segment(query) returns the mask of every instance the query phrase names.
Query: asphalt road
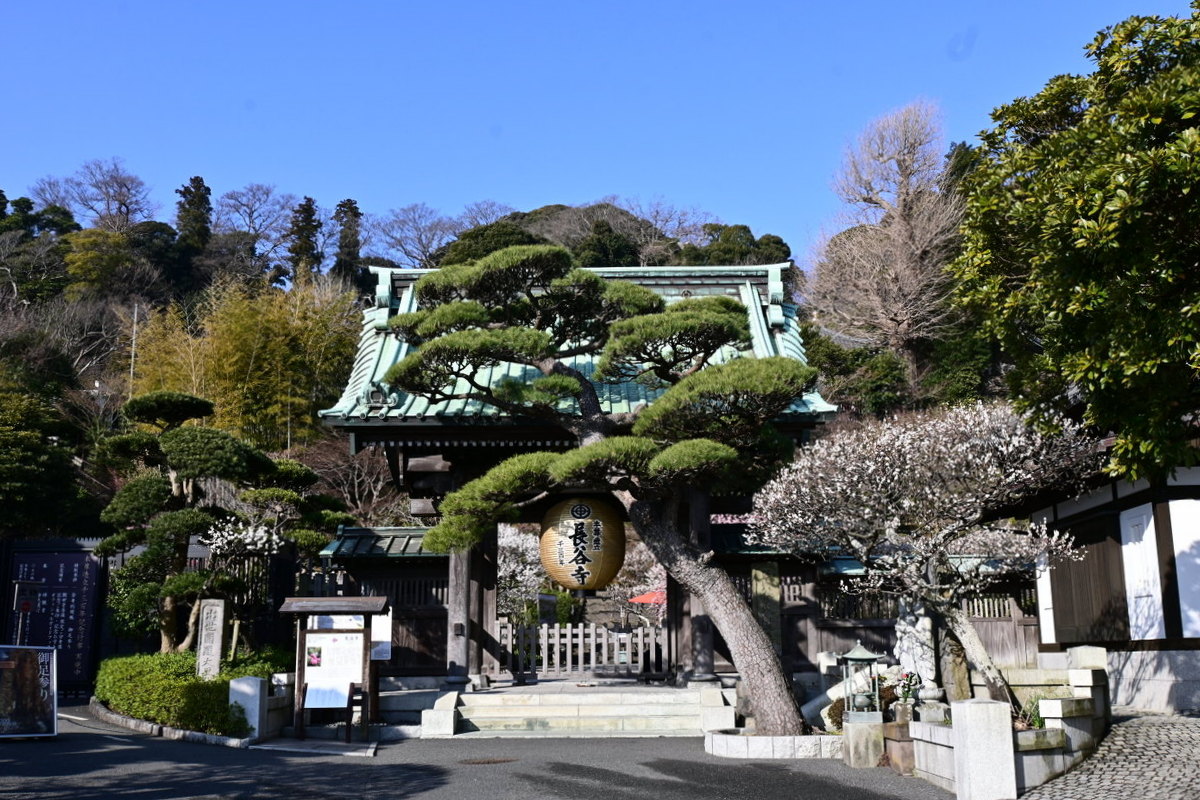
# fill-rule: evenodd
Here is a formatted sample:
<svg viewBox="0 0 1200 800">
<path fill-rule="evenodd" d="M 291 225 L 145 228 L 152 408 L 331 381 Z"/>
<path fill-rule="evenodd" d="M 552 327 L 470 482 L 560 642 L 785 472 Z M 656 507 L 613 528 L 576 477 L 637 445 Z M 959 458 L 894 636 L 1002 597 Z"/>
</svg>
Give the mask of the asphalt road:
<svg viewBox="0 0 1200 800">
<path fill-rule="evenodd" d="M 94 800 L 119 797 L 146 800 L 218 798 L 307 800 L 321 798 L 397 798 L 523 800 L 595 798 L 599 800 L 808 800 L 948 800 L 951 795 L 917 779 L 897 776 L 888 768 L 852 770 L 832 760 L 742 761 L 707 756 L 699 738 L 609 739 L 489 739 L 411 740 L 380 745 L 374 758 L 243 750 L 164 740 L 92 720 L 85 707 L 60 708 L 59 735 L 52 739 L 0 739 L 0 798 Z"/>
</svg>

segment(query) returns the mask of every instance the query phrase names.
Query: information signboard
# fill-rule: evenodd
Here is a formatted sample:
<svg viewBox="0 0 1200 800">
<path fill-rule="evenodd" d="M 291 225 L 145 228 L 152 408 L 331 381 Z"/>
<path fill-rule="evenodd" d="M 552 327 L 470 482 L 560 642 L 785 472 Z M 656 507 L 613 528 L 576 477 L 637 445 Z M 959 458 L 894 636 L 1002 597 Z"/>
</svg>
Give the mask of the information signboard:
<svg viewBox="0 0 1200 800">
<path fill-rule="evenodd" d="M 14 645 L 56 648 L 58 653 L 61 688 L 72 689 L 89 686 L 93 678 L 93 652 L 98 614 L 99 559 L 89 553 L 81 552 L 49 553 L 17 552 L 12 555 L 11 570 L 12 596 L 4 598 L 4 610 L 11 615 L 8 626 Z"/>
<path fill-rule="evenodd" d="M 0 737 L 43 737 L 57 735 L 57 704 L 56 651 L 50 647 L 28 647 L 0 645 Z"/>
<path fill-rule="evenodd" d="M 390 609 L 384 613 L 371 615 L 371 661 L 390 661 L 392 653 L 392 613 Z M 364 614 L 353 615 L 313 615 L 309 620 L 309 628 L 323 630 L 361 630 L 364 626 Z"/>
<path fill-rule="evenodd" d="M 350 683 L 362 683 L 364 671 L 364 633 L 335 630 L 311 630 L 306 633 L 304 659 L 304 673 L 307 689 L 305 708 L 346 708 Z"/>
</svg>

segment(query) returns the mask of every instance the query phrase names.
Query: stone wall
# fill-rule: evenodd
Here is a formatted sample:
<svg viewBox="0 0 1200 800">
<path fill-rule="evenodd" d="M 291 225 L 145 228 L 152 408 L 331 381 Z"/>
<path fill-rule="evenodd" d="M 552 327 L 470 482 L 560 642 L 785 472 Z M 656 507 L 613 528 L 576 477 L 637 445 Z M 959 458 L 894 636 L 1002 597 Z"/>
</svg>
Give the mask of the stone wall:
<svg viewBox="0 0 1200 800">
<path fill-rule="evenodd" d="M 1200 651 L 1129 651 L 1125 652 L 1108 652 L 1107 665 L 1112 685 L 1112 703 L 1126 705 L 1145 710 L 1173 713 L 1200 709 Z"/>
<path fill-rule="evenodd" d="M 1012 731 L 1007 704 L 977 699 L 952 703 L 952 714 L 955 724 L 914 721 L 909 726 L 914 758 L 914 775 L 957 795 L 960 800 L 1012 796 L 1004 786 L 993 789 L 1010 775 L 1018 793 L 1022 793 L 1066 772 L 1094 751 L 1106 727 L 1104 714 L 1097 714 L 1092 699 L 1070 699 L 1040 700 L 1041 712 L 1047 726 L 1041 730 Z M 964 788 L 956 778 L 961 774 L 972 776 L 975 785 Z M 996 746 L 1006 737 L 1011 739 L 1011 746 Z M 995 718 L 985 718 L 984 712 Z"/>
</svg>

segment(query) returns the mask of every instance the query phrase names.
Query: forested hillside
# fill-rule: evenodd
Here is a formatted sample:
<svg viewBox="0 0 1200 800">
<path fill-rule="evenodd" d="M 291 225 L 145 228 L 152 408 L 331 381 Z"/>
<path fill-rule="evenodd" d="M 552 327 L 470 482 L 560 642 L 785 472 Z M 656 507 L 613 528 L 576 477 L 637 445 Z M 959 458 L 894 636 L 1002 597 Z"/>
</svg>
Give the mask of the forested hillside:
<svg viewBox="0 0 1200 800">
<path fill-rule="evenodd" d="M 152 190 L 118 158 L 88 162 L 72 175 L 45 177 L 14 200 L 0 190 L 0 451 L 0 499 L 9 510 L 0 535 L 19 536 L 98 529 L 97 514 L 126 480 L 114 469 L 105 442 L 136 427 L 122 417 L 120 409 L 129 398 L 159 391 L 181 392 L 211 400 L 214 411 L 198 424 L 225 431 L 255 447 L 313 462 L 327 486 L 366 522 L 388 523 L 404 516 L 370 459 L 333 459 L 329 454 L 344 451 L 317 422 L 314 412 L 333 403 L 344 384 L 358 338 L 360 304 L 375 292 L 369 265 L 429 268 L 470 261 L 512 244 L 552 243 L 566 246 L 580 266 L 779 263 L 791 259 L 791 249 L 780 237 L 722 223 L 710 214 L 661 202 L 644 203 L 608 198 L 584 206 L 550 205 L 522 212 L 493 201 L 476 201 L 452 217 L 420 203 L 371 213 L 348 198 L 328 207 L 256 182 L 218 194 L 198 175 L 176 188 L 174 208 L 157 207 Z"/>
</svg>

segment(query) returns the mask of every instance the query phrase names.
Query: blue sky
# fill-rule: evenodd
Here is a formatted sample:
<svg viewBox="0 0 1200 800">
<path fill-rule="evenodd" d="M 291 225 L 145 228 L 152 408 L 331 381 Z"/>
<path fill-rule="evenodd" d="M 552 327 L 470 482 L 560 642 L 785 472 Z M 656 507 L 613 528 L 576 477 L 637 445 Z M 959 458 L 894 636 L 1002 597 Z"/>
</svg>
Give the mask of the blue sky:
<svg viewBox="0 0 1200 800">
<path fill-rule="evenodd" d="M 11 198 L 24 194 L 40 176 L 68 176 L 88 160 L 118 157 L 153 188 L 161 219 L 173 220 L 176 188 L 200 174 L 217 195 L 255 181 L 312 198 L 328 209 L 347 196 L 371 214 L 421 201 L 452 215 L 474 200 L 494 199 L 524 210 L 550 203 L 582 204 L 606 195 L 666 200 L 785 237 L 800 260 L 839 210 L 829 184 L 848 142 L 871 120 L 919 98 L 942 107 L 947 140 L 973 140 L 997 105 L 1035 92 L 1056 73 L 1088 71 L 1082 50 L 1100 28 L 1134 14 L 1186 15 L 1187 0 L 1084 0 L 784 2 L 623 2 L 433 2 L 186 1 L 48 0 L 5 4 L 0 35 L 6 78 L 0 86 L 0 186 Z"/>
</svg>

